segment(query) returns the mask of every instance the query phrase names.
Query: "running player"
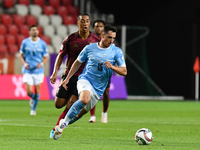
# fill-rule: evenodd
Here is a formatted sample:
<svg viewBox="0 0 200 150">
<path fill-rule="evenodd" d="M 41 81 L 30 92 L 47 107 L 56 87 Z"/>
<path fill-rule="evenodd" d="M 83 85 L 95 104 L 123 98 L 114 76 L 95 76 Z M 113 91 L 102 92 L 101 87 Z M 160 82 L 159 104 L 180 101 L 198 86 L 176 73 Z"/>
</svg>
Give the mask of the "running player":
<svg viewBox="0 0 200 150">
<path fill-rule="evenodd" d="M 63 87 L 68 91 L 71 88 L 67 86 L 69 82 L 72 77 L 80 67 L 85 60 L 88 60 L 86 66 L 81 74 L 78 79 L 77 86 L 79 95 L 79 99 L 72 105 L 64 119 L 60 119 L 59 125 L 56 126 L 55 131 L 53 137 L 56 140 L 61 136 L 64 129 L 69 124 L 73 123 L 83 115 L 92 109 L 96 104 L 102 95 L 112 75 L 113 71 L 121 75 L 125 76 L 127 73 L 126 65 L 124 59 L 123 53 L 121 49 L 112 44 L 116 36 L 117 31 L 115 27 L 105 25 L 102 38 L 100 42 L 94 43 L 86 46 L 79 55 L 75 62 L 73 64 L 66 78 L 62 83 Z M 116 61 L 118 67 L 114 65 Z"/>
<path fill-rule="evenodd" d="M 31 98 L 30 103 L 31 108 L 30 115 L 36 115 L 36 108 L 38 104 L 40 95 L 40 87 L 44 77 L 44 70 L 43 65 L 47 62 L 48 58 L 47 46 L 45 42 L 41 39 L 38 37 L 39 33 L 39 31 L 37 25 L 32 25 L 29 27 L 29 31 L 30 37 L 27 38 L 23 40 L 20 49 L 20 60 L 22 61 L 23 65 L 22 69 L 23 77 L 23 82 L 25 83 L 28 96 Z M 35 85 L 35 93 L 33 93 L 33 85 Z"/>
<path fill-rule="evenodd" d="M 68 55 L 65 74 L 62 77 L 61 83 L 64 79 L 65 79 L 73 63 L 77 58 L 77 57 L 82 50 L 86 45 L 100 41 L 100 39 L 97 35 L 90 31 L 89 30 L 90 22 L 90 18 L 88 14 L 84 13 L 78 16 L 78 20 L 77 23 L 79 27 L 79 31 L 76 32 L 68 36 L 68 38 L 64 40 L 61 46 L 60 51 L 56 59 L 55 65 L 54 66 L 54 70 L 50 78 L 51 83 L 54 84 L 57 78 L 57 72 L 62 62 L 65 55 Z M 68 84 L 69 90 L 67 91 L 63 88 L 62 84 L 60 85 L 57 93 L 55 99 L 55 107 L 57 108 L 61 108 L 67 104 L 66 108 L 65 109 L 61 114 L 58 120 L 56 125 L 58 125 L 60 120 L 64 118 L 73 103 L 78 100 L 77 82 L 78 78 L 78 77 L 82 72 L 84 68 L 85 64 L 85 61 L 70 80 Z M 54 134 L 55 129 L 54 127 L 50 133 L 50 138 L 53 138 L 53 134 Z"/>
</svg>

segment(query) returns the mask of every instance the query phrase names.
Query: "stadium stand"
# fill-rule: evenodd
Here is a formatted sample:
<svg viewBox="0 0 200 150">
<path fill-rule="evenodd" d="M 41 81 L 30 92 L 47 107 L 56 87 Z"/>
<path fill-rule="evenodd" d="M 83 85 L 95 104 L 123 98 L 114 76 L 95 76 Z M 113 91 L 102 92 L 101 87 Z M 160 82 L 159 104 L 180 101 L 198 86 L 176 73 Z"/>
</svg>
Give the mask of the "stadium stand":
<svg viewBox="0 0 200 150">
<path fill-rule="evenodd" d="M 15 4 L 15 0 L 4 0 L 3 3 L 3 4 L 6 8 L 10 8 L 14 6 Z"/>
<path fill-rule="evenodd" d="M 55 53 L 54 48 L 52 45 L 48 44 L 47 43 L 47 47 L 49 54 L 54 54 Z"/>
<path fill-rule="evenodd" d="M 25 16 L 28 14 L 28 7 L 25 5 L 21 4 L 17 4 L 15 5 L 16 11 L 16 13 L 20 15 Z"/>
<path fill-rule="evenodd" d="M 26 36 L 22 34 L 17 34 L 16 38 L 17 42 L 18 48 L 20 47 L 21 43 L 23 40 L 24 38 L 25 40 Z"/>
<path fill-rule="evenodd" d="M 12 45 L 16 44 L 16 40 L 15 36 L 11 34 L 8 34 L 4 37 L 6 37 L 6 43 L 7 45 L 14 44 Z"/>
<path fill-rule="evenodd" d="M 29 0 L 18 0 L 18 4 L 22 4 L 28 6 L 29 6 Z"/>
<path fill-rule="evenodd" d="M 10 54 L 14 54 L 19 51 L 19 49 L 17 45 L 13 44 L 9 44 L 8 47 L 8 51 Z"/>
<path fill-rule="evenodd" d="M 60 1 L 58 0 L 49 0 L 49 5 L 55 8 L 56 8 L 60 5 Z"/>
<path fill-rule="evenodd" d="M 63 22 L 65 26 L 66 24 L 66 26 L 75 24 L 75 21 L 73 17 L 68 15 L 66 15 L 65 17 L 64 15 L 64 19 Z"/>
<path fill-rule="evenodd" d="M 9 24 L 11 25 L 8 25 L 8 34 L 10 34 L 16 36 L 18 33 L 18 29 L 17 25 L 13 24 Z"/>
<path fill-rule="evenodd" d="M 51 25 L 56 26 L 60 26 L 61 25 L 63 21 L 61 16 L 57 15 L 50 15 L 50 19 Z"/>
<path fill-rule="evenodd" d="M 6 25 L 12 24 L 12 17 L 8 14 L 2 14 L 1 17 L 2 22 L 5 26 Z"/>
<path fill-rule="evenodd" d="M 44 34 L 50 37 L 50 38 L 54 36 L 55 36 L 55 27 L 52 25 L 49 25 L 45 26 L 44 30 Z"/>
<path fill-rule="evenodd" d="M 24 24 L 25 22 L 25 18 L 23 16 L 16 14 L 14 14 L 13 17 L 13 23 L 18 26 Z"/>
<path fill-rule="evenodd" d="M 45 0 L 33 0 L 33 4 L 38 5 L 41 7 L 43 7 L 45 3 Z"/>
<path fill-rule="evenodd" d="M 5 36 L 0 34 L 0 45 L 4 45 L 5 43 Z"/>
<path fill-rule="evenodd" d="M 0 54 L 4 54 L 7 53 L 7 46 L 5 45 L 0 45 Z"/>
<path fill-rule="evenodd" d="M 19 48 L 23 39 L 29 36 L 29 25 L 33 24 L 37 24 L 40 33 L 39 37 L 44 40 L 47 44 L 49 49 L 49 53 L 58 53 L 61 43 L 70 33 L 78 31 L 78 27 L 76 24 L 78 15 L 80 11 L 79 7 L 73 6 L 74 0 L 30 0 L 32 1 L 26 0 L 2 0 L 2 7 L 0 6 L 1 10 L 0 17 L 0 45 L 5 45 L 1 47 L 2 51 L 6 50 L 10 53 L 14 53 L 19 51 L 15 48 Z"/>
<path fill-rule="evenodd" d="M 45 35 L 40 35 L 39 37 L 44 40 L 47 44 L 48 45 L 52 44 L 51 43 L 51 40 L 49 36 Z"/>
<path fill-rule="evenodd" d="M 50 24 L 50 20 L 49 16 L 43 14 L 39 16 L 38 19 L 38 24 L 42 26 L 43 28 L 48 25 Z"/>
<path fill-rule="evenodd" d="M 42 10 L 41 6 L 33 4 L 30 4 L 29 6 L 29 10 L 30 14 L 36 16 L 34 17 L 38 17 L 42 14 Z"/>
<path fill-rule="evenodd" d="M 45 5 L 43 8 L 43 13 L 48 16 L 54 14 L 55 14 L 55 8 L 54 7 L 49 5 Z"/>
<path fill-rule="evenodd" d="M 58 6 L 56 10 L 57 10 L 57 14 L 61 16 L 63 18 L 68 14 L 68 10 L 66 6 Z"/>
<path fill-rule="evenodd" d="M 6 35 L 7 33 L 7 29 L 5 25 L 4 24 L 0 24 L 0 35 Z"/>
<path fill-rule="evenodd" d="M 68 28 L 64 25 L 59 25 L 61 26 L 57 26 L 56 29 L 56 33 L 64 39 L 68 36 Z"/>
<path fill-rule="evenodd" d="M 68 25 L 67 28 L 68 26 L 69 34 L 70 34 L 74 32 L 77 32 L 79 29 L 77 25 Z"/>
<path fill-rule="evenodd" d="M 20 33 L 24 35 L 26 37 L 30 36 L 29 35 L 29 26 L 25 24 L 19 26 Z"/>
<path fill-rule="evenodd" d="M 37 18 L 33 15 L 27 15 L 25 16 L 26 24 L 29 26 L 33 24 L 37 24 Z"/>
</svg>

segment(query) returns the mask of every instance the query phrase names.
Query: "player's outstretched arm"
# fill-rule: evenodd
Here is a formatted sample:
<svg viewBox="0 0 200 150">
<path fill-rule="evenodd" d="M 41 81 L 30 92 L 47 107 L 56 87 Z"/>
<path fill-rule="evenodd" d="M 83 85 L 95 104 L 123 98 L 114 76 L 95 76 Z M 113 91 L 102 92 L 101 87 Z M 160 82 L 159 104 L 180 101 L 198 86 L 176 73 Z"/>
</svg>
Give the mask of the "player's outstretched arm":
<svg viewBox="0 0 200 150">
<path fill-rule="evenodd" d="M 69 81 L 70 78 L 74 75 L 81 65 L 83 63 L 81 63 L 77 60 L 75 61 L 74 62 L 71 68 L 70 69 L 70 70 L 66 78 L 62 83 L 63 87 L 67 90 L 67 86 L 66 85 Z"/>
<path fill-rule="evenodd" d="M 112 69 L 114 71 L 119 74 L 124 76 L 127 75 L 127 71 L 126 67 L 118 67 L 113 65 L 109 62 L 104 62 L 105 67 L 108 68 Z"/>
<path fill-rule="evenodd" d="M 55 64 L 54 65 L 54 69 L 52 74 L 50 78 L 50 81 L 53 85 L 56 81 L 57 77 L 57 72 L 61 65 L 63 60 L 63 56 L 59 53 L 56 58 Z"/>
</svg>

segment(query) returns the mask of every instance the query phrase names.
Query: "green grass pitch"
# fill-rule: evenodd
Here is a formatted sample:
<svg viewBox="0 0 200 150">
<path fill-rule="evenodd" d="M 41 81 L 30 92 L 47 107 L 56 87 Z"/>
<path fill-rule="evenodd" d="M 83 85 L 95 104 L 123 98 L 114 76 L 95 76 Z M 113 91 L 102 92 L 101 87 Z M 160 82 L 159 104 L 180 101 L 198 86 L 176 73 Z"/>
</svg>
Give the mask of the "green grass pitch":
<svg viewBox="0 0 200 150">
<path fill-rule="evenodd" d="M 106 124 L 101 123 L 102 100 L 98 102 L 96 108 L 96 113 L 97 121 L 93 124 L 88 122 L 90 116 L 88 112 L 85 116 L 74 124 L 68 126 L 64 131 L 63 135 L 57 140 L 49 139 L 49 133 L 57 121 L 58 117 L 63 110 L 64 109 L 55 109 L 53 101 L 40 101 L 37 110 L 37 116 L 29 116 L 30 110 L 28 101 L 0 100 L 0 150 L 81 150 L 157 150 L 193 150 L 200 149 L 200 103 L 193 101 L 127 101 L 117 100 L 115 101 L 111 100 L 108 112 L 108 123 Z M 144 127 L 149 129 L 152 131 L 154 139 L 150 145 L 140 146 L 134 141 L 134 136 L 136 131 Z"/>
</svg>

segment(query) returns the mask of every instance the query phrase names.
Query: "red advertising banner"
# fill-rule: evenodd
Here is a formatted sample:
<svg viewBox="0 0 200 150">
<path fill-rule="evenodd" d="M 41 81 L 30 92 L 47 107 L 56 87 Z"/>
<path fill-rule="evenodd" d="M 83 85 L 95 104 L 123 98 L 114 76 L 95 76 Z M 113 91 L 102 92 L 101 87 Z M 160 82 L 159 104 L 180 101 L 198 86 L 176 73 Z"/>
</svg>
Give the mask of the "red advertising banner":
<svg viewBox="0 0 200 150">
<path fill-rule="evenodd" d="M 23 76 L 21 75 L 0 75 L 0 99 L 18 99 L 16 100 L 23 99 L 30 99 L 30 98 L 27 94 L 25 87 L 25 84 L 23 82 Z M 44 81 L 41 85 L 40 99 L 43 100 L 49 100 L 49 92 L 47 84 L 46 78 L 45 76 Z"/>
</svg>

